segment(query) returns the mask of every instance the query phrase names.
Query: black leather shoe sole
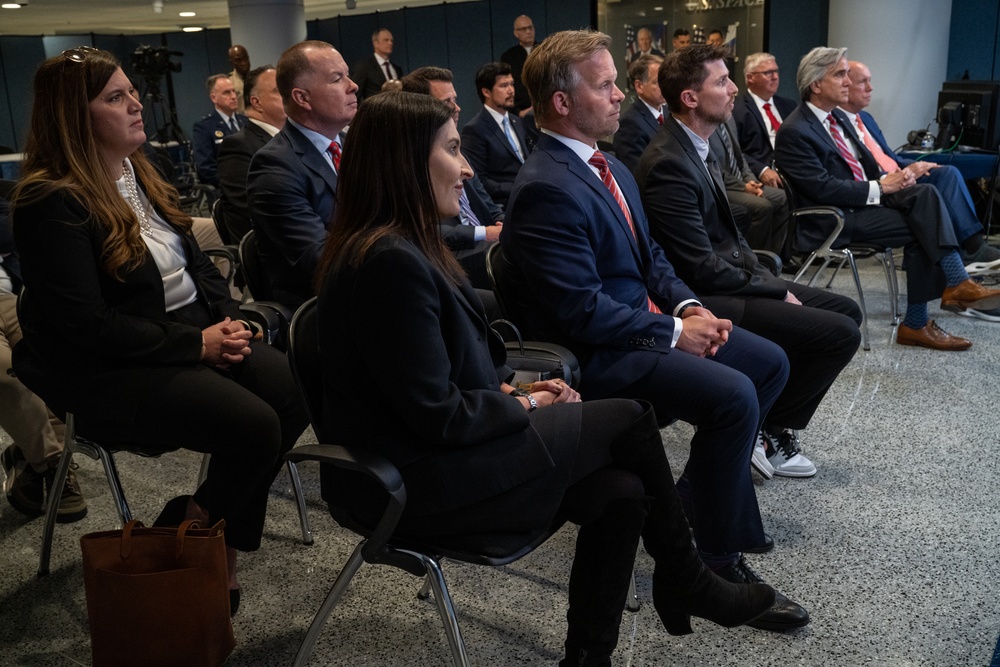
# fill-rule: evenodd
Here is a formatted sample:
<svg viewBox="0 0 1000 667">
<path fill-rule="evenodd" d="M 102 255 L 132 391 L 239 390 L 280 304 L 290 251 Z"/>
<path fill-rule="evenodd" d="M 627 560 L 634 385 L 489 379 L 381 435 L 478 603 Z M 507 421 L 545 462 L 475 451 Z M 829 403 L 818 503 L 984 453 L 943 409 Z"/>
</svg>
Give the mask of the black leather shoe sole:
<svg viewBox="0 0 1000 667">
<path fill-rule="evenodd" d="M 759 554 L 767 553 L 773 550 L 775 546 L 773 538 L 769 535 L 765 534 L 765 539 L 763 543 L 756 547 L 744 549 L 745 552 Z"/>
</svg>

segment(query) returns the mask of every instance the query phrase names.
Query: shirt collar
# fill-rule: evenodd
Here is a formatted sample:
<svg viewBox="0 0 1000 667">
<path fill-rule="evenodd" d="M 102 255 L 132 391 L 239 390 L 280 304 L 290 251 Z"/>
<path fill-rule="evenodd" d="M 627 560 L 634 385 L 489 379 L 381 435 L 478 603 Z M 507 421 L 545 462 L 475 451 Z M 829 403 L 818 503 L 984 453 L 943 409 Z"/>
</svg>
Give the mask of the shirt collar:
<svg viewBox="0 0 1000 667">
<path fill-rule="evenodd" d="M 662 107 L 658 108 L 651 105 L 644 100 L 640 97 L 636 98 L 645 105 L 649 110 L 654 118 L 655 119 L 659 117 L 662 113 Z"/>
<path fill-rule="evenodd" d="M 483 107 L 493 118 L 497 123 L 497 124 L 502 126 L 503 121 L 506 116 L 507 118 L 507 112 L 501 113 L 484 104 Z"/>
<path fill-rule="evenodd" d="M 673 117 L 675 119 L 691 140 L 698 154 L 704 163 L 707 159 L 709 152 L 709 143 L 704 139 L 692 131 L 685 123 L 675 116 Z"/>
<path fill-rule="evenodd" d="M 321 134 L 303 126 L 290 118 L 286 118 L 286 123 L 290 123 L 300 131 L 316 148 L 321 154 L 325 154 L 329 149 L 330 142 L 335 142 L 341 145 L 341 139 L 339 135 L 331 139 Z"/>
<path fill-rule="evenodd" d="M 806 105 L 821 122 L 823 123 L 824 127 L 827 127 L 827 118 L 832 112 L 825 111 L 816 106 L 810 102 L 806 101 Z"/>
</svg>

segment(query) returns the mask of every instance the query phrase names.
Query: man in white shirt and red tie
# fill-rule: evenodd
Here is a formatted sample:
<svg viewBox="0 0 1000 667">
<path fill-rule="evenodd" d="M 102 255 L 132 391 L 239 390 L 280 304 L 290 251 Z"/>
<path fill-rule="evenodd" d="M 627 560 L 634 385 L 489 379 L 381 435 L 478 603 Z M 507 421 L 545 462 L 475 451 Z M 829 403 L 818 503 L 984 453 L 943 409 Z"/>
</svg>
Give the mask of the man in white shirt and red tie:
<svg viewBox="0 0 1000 667">
<path fill-rule="evenodd" d="M 633 174 L 643 152 L 651 139 L 662 125 L 664 99 L 658 84 L 658 73 L 663 57 L 655 55 L 642 55 L 632 61 L 628 68 L 629 80 L 636 93 L 636 100 L 628 110 L 620 116 L 619 130 L 614 134 L 613 146 L 616 156 Z"/>
<path fill-rule="evenodd" d="M 772 187 L 781 187 L 781 179 L 772 167 L 773 153 L 776 134 L 781 125 L 782 120 L 796 108 L 796 101 L 775 94 L 780 82 L 780 72 L 774 56 L 760 51 L 747 57 L 744 70 L 748 92 L 741 95 L 735 101 L 733 116 L 737 127 L 740 146 L 750 167 L 761 182 Z"/>
<path fill-rule="evenodd" d="M 830 205 L 842 208 L 846 221 L 834 247 L 854 242 L 870 242 L 893 247 L 903 246 L 907 272 L 907 311 L 897 331 L 897 343 L 941 350 L 965 350 L 973 345 L 969 340 L 948 334 L 929 318 L 927 302 L 941 296 L 941 308 L 956 313 L 970 308 L 980 311 L 1000 308 L 1000 291 L 987 289 L 970 279 L 962 261 L 951 218 L 937 188 L 918 182 L 910 169 L 884 174 L 840 106 L 848 103 L 850 81 L 845 48 L 816 47 L 802 58 L 796 77 L 802 103 L 786 117 L 776 138 L 775 160 L 788 186 L 793 188 L 804 206 Z M 830 222 L 805 217 L 799 221 L 796 231 L 797 246 L 803 250 L 818 247 L 831 232 Z"/>
<path fill-rule="evenodd" d="M 1000 266 L 1000 251 L 984 242 L 984 228 L 977 215 L 971 196 L 959 170 L 954 166 L 925 161 L 917 161 L 901 157 L 891 149 L 874 118 L 863 109 L 869 106 L 873 89 L 871 72 L 865 64 L 857 61 L 849 61 L 849 75 L 851 82 L 847 103 L 840 106 L 884 173 L 893 173 L 902 169 L 910 170 L 919 183 L 928 183 L 938 190 L 947 208 L 953 224 L 956 237 L 961 244 L 963 260 L 969 273 L 973 275 L 996 271 Z M 978 316 L 980 311 L 969 310 L 964 312 Z"/>
</svg>

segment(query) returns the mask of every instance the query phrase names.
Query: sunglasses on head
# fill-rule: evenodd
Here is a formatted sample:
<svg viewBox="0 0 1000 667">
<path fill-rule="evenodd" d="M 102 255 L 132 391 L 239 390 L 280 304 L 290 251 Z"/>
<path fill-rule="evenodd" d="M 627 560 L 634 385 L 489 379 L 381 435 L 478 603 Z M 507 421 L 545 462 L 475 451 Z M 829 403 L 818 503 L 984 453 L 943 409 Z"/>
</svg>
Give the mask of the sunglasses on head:
<svg viewBox="0 0 1000 667">
<path fill-rule="evenodd" d="M 62 56 L 71 61 L 81 63 L 86 59 L 89 54 L 97 52 L 99 49 L 89 46 L 80 46 L 75 48 L 69 49 L 62 52 Z"/>
</svg>

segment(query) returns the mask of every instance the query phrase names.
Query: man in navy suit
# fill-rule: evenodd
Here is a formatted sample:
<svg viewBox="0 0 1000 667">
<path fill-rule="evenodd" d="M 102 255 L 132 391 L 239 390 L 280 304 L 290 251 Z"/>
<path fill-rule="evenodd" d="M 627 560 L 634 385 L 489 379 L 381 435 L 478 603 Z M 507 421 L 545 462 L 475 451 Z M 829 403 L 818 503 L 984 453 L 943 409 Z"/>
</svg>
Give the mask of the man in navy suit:
<svg viewBox="0 0 1000 667">
<path fill-rule="evenodd" d="M 680 276 L 714 313 L 781 346 L 789 359 L 790 373 L 787 384 L 767 416 L 759 446 L 766 449 L 770 472 L 758 456 L 754 464 L 765 474 L 806 478 L 816 473 L 815 465 L 796 449 L 798 430 L 806 428 L 825 394 L 860 346 L 861 310 L 851 298 L 779 279 L 759 262 L 737 226 L 717 155 L 710 147 L 719 130 L 724 129 L 737 88 L 728 77 L 724 48 L 697 44 L 669 55 L 660 69 L 660 83 L 671 112 L 641 158 L 636 174 L 652 235 Z"/>
<path fill-rule="evenodd" d="M 781 180 L 772 167 L 775 137 L 783 119 L 794 110 L 797 105 L 795 101 L 775 94 L 780 82 L 780 71 L 773 55 L 761 52 L 752 54 L 746 58 L 745 69 L 746 84 L 748 92 L 738 97 L 732 114 L 737 126 L 740 147 L 752 171 L 763 184 L 773 187 L 781 187 Z"/>
<path fill-rule="evenodd" d="M 785 120 L 777 137 L 775 159 L 789 186 L 795 189 L 803 205 L 834 205 L 844 210 L 844 226 L 835 243 L 870 242 L 892 247 L 904 246 L 908 303 L 905 317 L 897 331 L 897 343 L 941 350 L 965 350 L 973 345 L 969 340 L 948 334 L 929 319 L 927 302 L 941 295 L 941 308 L 956 312 L 968 309 L 991 310 L 1000 306 L 1000 291 L 986 289 L 969 278 L 958 252 L 959 247 L 949 213 L 938 191 L 932 185 L 917 183 L 913 172 L 904 169 L 885 175 L 839 106 L 848 103 L 850 82 L 845 48 L 816 47 L 802 58 L 796 77 L 802 103 Z M 802 219 L 796 228 L 797 245 L 803 249 L 818 247 L 833 231 L 818 220 Z"/>
<path fill-rule="evenodd" d="M 203 183 L 215 186 L 219 185 L 217 173 L 217 158 L 218 148 L 224 137 L 234 134 L 246 124 L 246 117 L 237 112 L 237 96 L 231 79 L 225 74 L 215 74 L 206 79 L 206 86 L 215 110 L 194 124 L 192 142 L 193 157 L 199 179 Z"/>
<path fill-rule="evenodd" d="M 511 283 L 503 291 L 517 296 L 521 328 L 526 337 L 552 341 L 570 348 L 581 362 L 581 394 L 587 399 L 618 397 L 648 400 L 662 421 L 678 418 L 696 425 L 688 464 L 678 484 L 682 497 L 691 500 L 693 530 L 703 559 L 722 576 L 738 582 L 757 579 L 741 552 L 768 548 L 750 475 L 750 456 L 760 422 L 784 386 L 789 362 L 778 346 L 712 315 L 677 276 L 659 246 L 649 238 L 648 226 L 634 178 L 621 163 L 595 149 L 597 140 L 616 131 L 623 94 L 614 83 L 617 77 L 608 35 L 590 31 L 565 31 L 548 37 L 528 58 L 523 73 L 543 136 L 518 176 L 501 239 Z M 805 610 L 782 597 L 750 626 L 779 630 L 801 626 L 809 621 Z"/>
<path fill-rule="evenodd" d="M 231 243 L 238 243 L 251 228 L 250 213 L 247 201 L 247 178 L 252 157 L 278 133 L 284 125 L 286 117 L 281 97 L 276 85 L 276 70 L 271 65 L 250 70 L 244 78 L 244 102 L 247 112 L 248 122 L 239 132 L 224 139 L 219 149 L 218 164 L 223 224 L 229 232 Z"/>
<path fill-rule="evenodd" d="M 510 66 L 502 62 L 490 62 L 480 68 L 476 75 L 477 94 L 483 105 L 483 109 L 463 127 L 461 134 L 463 153 L 482 182 L 493 201 L 500 205 L 505 206 L 516 176 L 528 154 L 528 147 L 521 118 L 515 113 L 510 113 L 514 107 L 514 87 Z"/>
<path fill-rule="evenodd" d="M 498 241 L 504 217 L 504 211 L 491 200 L 477 177 L 474 175 L 464 181 L 460 204 L 460 215 L 443 219 L 440 226 L 441 235 L 467 273 L 471 283 L 479 291 L 489 316 L 491 307 L 496 312 L 495 301 L 486 269 L 486 254 L 491 246 Z M 461 109 L 458 103 L 451 70 L 427 65 L 415 70 L 402 79 L 403 91 L 429 95 L 446 103 L 453 111 L 456 127 Z"/>
<path fill-rule="evenodd" d="M 904 169 L 910 170 L 919 183 L 928 183 L 939 191 L 951 217 L 956 237 L 961 243 L 966 270 L 973 275 L 993 271 L 1000 267 L 1000 251 L 984 243 L 984 227 L 977 217 L 971 196 L 959 170 L 951 165 L 940 165 L 933 162 L 917 161 L 901 157 L 891 149 L 873 117 L 864 110 L 871 103 L 872 77 L 869 68 L 861 62 L 849 61 L 850 84 L 848 99 L 841 107 L 884 173 L 892 173 Z M 980 312 L 970 309 L 964 312 L 979 316 Z"/>
<path fill-rule="evenodd" d="M 294 309 L 314 294 L 312 280 L 334 212 L 338 169 L 343 143 L 341 133 L 354 117 L 357 109 L 357 85 L 348 77 L 348 68 L 342 56 L 328 43 L 310 40 L 292 46 L 281 55 L 276 70 L 276 81 L 288 119 L 281 131 L 252 157 L 248 179 L 248 198 L 253 227 L 257 231 L 260 256 L 270 279 L 274 299 Z"/>
<path fill-rule="evenodd" d="M 380 28 L 371 35 L 374 54 L 356 63 L 352 69 L 352 77 L 359 87 L 358 96 L 359 103 L 364 99 L 380 92 L 384 83 L 389 80 L 399 80 L 405 73 L 401 66 L 396 63 L 390 61 L 394 43 L 393 35 L 388 29 Z"/>
<path fill-rule="evenodd" d="M 661 93 L 657 79 L 662 57 L 653 55 L 643 55 L 633 60 L 628 69 L 628 77 L 638 97 L 633 104 L 621 117 L 618 131 L 614 134 L 613 147 L 617 158 L 633 173 L 644 150 L 653 136 L 660 128 L 662 124 L 664 99 Z"/>
</svg>

